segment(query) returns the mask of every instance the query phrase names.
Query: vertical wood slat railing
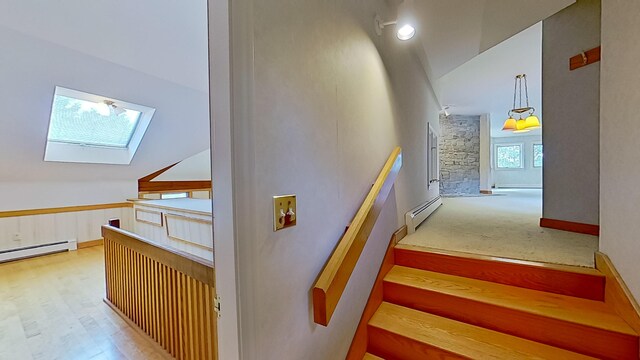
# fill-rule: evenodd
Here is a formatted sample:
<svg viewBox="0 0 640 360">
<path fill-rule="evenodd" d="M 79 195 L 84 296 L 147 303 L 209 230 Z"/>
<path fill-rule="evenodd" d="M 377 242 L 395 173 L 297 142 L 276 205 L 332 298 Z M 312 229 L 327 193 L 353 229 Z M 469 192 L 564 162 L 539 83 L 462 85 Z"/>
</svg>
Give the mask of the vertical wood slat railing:
<svg viewBox="0 0 640 360">
<path fill-rule="evenodd" d="M 359 210 L 320 274 L 313 289 L 313 303 L 314 321 L 321 325 L 327 326 L 359 258 L 399 172 L 402 166 L 402 151 L 400 147 L 396 147 L 391 154 L 385 164 Z"/>
<path fill-rule="evenodd" d="M 216 359 L 217 316 L 214 310 L 214 302 L 215 292 L 213 263 L 173 249 L 167 248 L 129 232 L 108 226 L 102 226 L 104 241 L 106 289 L 106 297 L 105 302 L 140 328 L 176 359 Z"/>
</svg>

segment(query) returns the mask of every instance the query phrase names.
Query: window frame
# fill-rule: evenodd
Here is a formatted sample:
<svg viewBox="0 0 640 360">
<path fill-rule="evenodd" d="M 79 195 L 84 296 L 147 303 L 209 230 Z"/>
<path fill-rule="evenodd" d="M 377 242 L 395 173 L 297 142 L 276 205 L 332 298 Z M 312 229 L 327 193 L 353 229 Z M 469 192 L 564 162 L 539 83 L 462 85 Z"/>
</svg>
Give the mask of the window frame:
<svg viewBox="0 0 640 360">
<path fill-rule="evenodd" d="M 138 149 L 155 113 L 155 109 L 150 107 L 67 88 L 56 86 L 52 99 L 49 115 L 44 161 L 49 162 L 62 162 L 81 163 L 104 164 L 129 165 Z M 49 135 L 52 126 L 53 108 L 55 97 L 59 95 L 80 100 L 88 101 L 97 103 L 106 101 L 112 101 L 122 107 L 131 110 L 137 111 L 141 113 L 136 126 L 126 147 L 116 147 L 104 145 L 92 144 L 82 144 L 49 140 Z"/>
<path fill-rule="evenodd" d="M 533 143 L 532 146 L 532 168 L 538 169 L 543 168 L 544 164 L 544 147 L 542 143 Z M 535 163 L 535 148 L 537 145 L 542 146 L 543 161 L 541 165 L 540 166 L 536 166 Z"/>
<path fill-rule="evenodd" d="M 494 163 L 495 169 L 501 171 L 505 171 L 524 170 L 525 166 L 524 143 L 503 143 L 499 144 L 494 144 Z M 498 167 L 498 147 L 509 147 L 511 146 L 516 146 L 520 147 L 520 167 Z"/>
</svg>

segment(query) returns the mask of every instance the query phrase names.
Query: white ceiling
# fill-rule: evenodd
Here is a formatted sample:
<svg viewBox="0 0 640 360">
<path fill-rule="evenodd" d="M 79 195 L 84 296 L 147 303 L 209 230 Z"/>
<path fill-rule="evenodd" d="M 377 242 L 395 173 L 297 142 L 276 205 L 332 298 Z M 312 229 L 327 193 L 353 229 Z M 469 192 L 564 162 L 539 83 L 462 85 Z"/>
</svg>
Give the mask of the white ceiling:
<svg viewBox="0 0 640 360">
<path fill-rule="evenodd" d="M 207 8 L 206 0 L 177 1 L 173 0 L 77 0 L 52 1 L 31 0 L 1 0 L 0 5 L 0 25 L 13 29 L 25 34 L 95 57 L 200 91 L 208 91 Z"/>
<path fill-rule="evenodd" d="M 75 0 L 53 1 L 29 0 L 2 0 L 0 4 L 0 73 L 0 147 L 0 181 L 46 180 L 51 181 L 134 180 L 209 148 L 208 50 L 207 46 L 206 0 L 191 0 L 184 2 L 169 0 Z M 156 108 L 155 115 L 130 166 L 85 164 L 51 163 L 43 161 L 53 91 L 56 85 Z"/>
<path fill-rule="evenodd" d="M 418 26 L 419 36 L 426 54 L 427 72 L 432 80 L 439 78 L 481 53 L 521 31 L 533 25 L 575 2 L 575 0 L 449 0 L 419 0 L 414 2 L 415 9 L 419 22 Z"/>
<path fill-rule="evenodd" d="M 204 181 L 211 180 L 211 155 L 210 148 L 195 155 L 183 160 L 168 170 L 150 181 Z"/>
<path fill-rule="evenodd" d="M 539 117 L 542 109 L 541 98 L 542 35 L 542 24 L 538 23 L 479 55 L 447 74 L 433 82 L 433 86 L 439 94 L 442 104 L 455 104 L 449 111 L 454 114 L 465 114 L 469 115 L 490 114 L 491 122 L 491 136 L 496 137 L 509 136 L 513 133 L 500 131 L 507 116 L 507 111 L 513 107 L 514 76 L 518 74 L 527 74 L 530 105 L 536 109 L 536 113 Z M 527 135 L 541 135 L 541 129 L 530 131 Z"/>
</svg>

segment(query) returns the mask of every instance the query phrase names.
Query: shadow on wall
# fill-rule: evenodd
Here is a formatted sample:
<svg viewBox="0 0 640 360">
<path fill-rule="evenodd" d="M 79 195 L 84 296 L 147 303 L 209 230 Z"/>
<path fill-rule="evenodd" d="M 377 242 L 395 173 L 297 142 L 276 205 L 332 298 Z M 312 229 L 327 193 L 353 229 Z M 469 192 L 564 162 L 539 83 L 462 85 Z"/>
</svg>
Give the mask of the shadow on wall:
<svg viewBox="0 0 640 360">
<path fill-rule="evenodd" d="M 440 147 L 440 191 L 441 195 L 479 194 L 480 190 L 480 116 L 452 115 L 448 116 L 440 115 L 441 132 Z"/>
</svg>

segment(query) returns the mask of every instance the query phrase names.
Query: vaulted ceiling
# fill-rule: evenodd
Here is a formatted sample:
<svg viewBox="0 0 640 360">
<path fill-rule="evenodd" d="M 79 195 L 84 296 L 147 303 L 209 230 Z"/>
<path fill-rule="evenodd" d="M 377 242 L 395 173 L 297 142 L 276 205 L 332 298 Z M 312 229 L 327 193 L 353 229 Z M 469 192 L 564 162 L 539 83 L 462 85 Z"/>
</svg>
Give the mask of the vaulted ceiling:
<svg viewBox="0 0 640 360">
<path fill-rule="evenodd" d="M 122 179 L 136 179 L 209 148 L 207 17 L 206 0 L 175 1 L 169 0 L 76 0 L 54 1 L 26 0 L 2 0 L 0 4 L 0 79 L 0 160 L 0 181 Z M 56 85 L 156 108 L 156 113 L 137 153 L 130 166 L 57 163 L 45 163 L 43 159 L 53 92 Z"/>
</svg>

